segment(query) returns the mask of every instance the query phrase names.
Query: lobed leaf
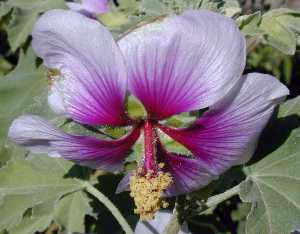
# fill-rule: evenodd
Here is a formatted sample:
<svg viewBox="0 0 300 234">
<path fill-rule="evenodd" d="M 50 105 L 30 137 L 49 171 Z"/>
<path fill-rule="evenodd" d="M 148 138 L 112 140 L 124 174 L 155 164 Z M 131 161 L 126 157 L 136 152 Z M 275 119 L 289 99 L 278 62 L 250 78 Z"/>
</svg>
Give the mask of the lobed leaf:
<svg viewBox="0 0 300 234">
<path fill-rule="evenodd" d="M 10 44 L 12 51 L 14 51 L 25 43 L 27 38 L 31 34 L 32 28 L 37 18 L 41 13 L 51 9 L 65 8 L 65 4 L 63 0 L 25 0 L 27 1 L 21 0 L 8 0 L 5 8 L 14 8 L 13 12 L 13 16 L 11 21 L 7 30 L 8 36 L 8 40 Z"/>
<path fill-rule="evenodd" d="M 48 108 L 46 108 L 47 92 L 47 84 L 46 73 L 42 67 L 36 68 L 36 58 L 31 49 L 29 49 L 25 55 L 22 51 L 21 53 L 17 67 L 1 79 L 0 86 L 0 101 L 1 105 L 0 118 L 1 125 L 0 126 L 0 151 L 6 142 L 7 132 L 12 120 L 23 113 L 48 113 Z"/>
<path fill-rule="evenodd" d="M 300 188 L 300 123 L 300 97 L 288 101 L 279 107 L 277 126 L 272 126 L 273 131 L 284 133 L 281 127 L 287 123 L 289 127 L 294 126 L 294 128 L 283 144 L 273 152 L 262 160 L 246 168 L 247 178 L 241 185 L 240 197 L 245 202 L 252 202 L 252 207 L 247 219 L 245 227 L 247 234 L 255 234 L 259 233 L 270 234 L 288 234 L 294 230 L 300 229 L 300 198 L 299 194 Z M 289 122 L 283 124 L 284 120 Z M 273 134 L 273 138 L 278 136 Z"/>
</svg>

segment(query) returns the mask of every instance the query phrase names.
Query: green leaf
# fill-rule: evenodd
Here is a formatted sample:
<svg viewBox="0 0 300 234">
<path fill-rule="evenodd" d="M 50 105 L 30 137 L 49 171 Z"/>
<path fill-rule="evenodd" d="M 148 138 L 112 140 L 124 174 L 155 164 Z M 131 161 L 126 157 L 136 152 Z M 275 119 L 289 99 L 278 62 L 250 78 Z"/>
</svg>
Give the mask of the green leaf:
<svg viewBox="0 0 300 234">
<path fill-rule="evenodd" d="M 297 39 L 299 35 L 300 31 L 300 12 L 296 11 L 285 8 L 281 8 L 272 10 L 263 15 L 262 20 L 260 27 L 266 34 L 265 38 L 267 43 L 283 52 L 287 54 L 294 54 L 296 49 Z"/>
<path fill-rule="evenodd" d="M 31 0 L 27 1 L 19 0 L 11 0 L 6 3 L 11 7 L 14 7 L 13 17 L 7 30 L 8 36 L 8 40 L 10 44 L 12 50 L 14 51 L 22 45 L 26 40 L 31 33 L 33 25 L 40 13 L 44 12 L 48 10 L 53 9 L 64 8 L 65 4 L 63 0 Z"/>
<path fill-rule="evenodd" d="M 110 28 L 117 28 L 127 23 L 128 23 L 128 19 L 126 15 L 121 12 L 115 11 L 111 11 L 104 14 L 99 15 L 97 18 L 99 20 L 106 26 Z"/>
<path fill-rule="evenodd" d="M 140 11 L 145 13 L 146 14 L 150 16 L 158 16 L 170 13 L 173 12 L 167 6 L 160 1 L 158 0 L 142 0 L 140 6 Z"/>
<path fill-rule="evenodd" d="M 9 161 L 5 166 L 0 169 L 0 208 L 2 212 L 0 214 L 0 230 L 7 229 L 11 229 L 19 224 L 23 225 L 22 219 L 25 212 L 32 208 L 32 213 L 29 218 L 35 220 L 45 216 L 49 216 L 56 206 L 59 199 L 63 196 L 82 189 L 82 184 L 73 179 L 66 179 L 61 176 L 67 172 L 68 167 L 63 167 L 59 159 L 48 159 L 43 161 L 36 158 L 29 160 L 17 160 Z M 26 220 L 23 222 L 27 223 L 31 220 Z M 49 160 L 53 160 L 53 162 L 49 164 Z"/>
<path fill-rule="evenodd" d="M 239 221 L 244 220 L 246 216 L 249 212 L 251 208 L 251 205 L 248 203 L 239 203 L 237 209 L 232 211 L 231 214 L 231 219 L 234 221 Z"/>
<path fill-rule="evenodd" d="M 292 231 L 300 228 L 300 198 L 299 194 L 300 188 L 300 123 L 299 117 L 300 111 L 300 97 L 288 101 L 279 107 L 278 120 L 282 124 L 278 124 L 278 133 L 284 134 L 283 122 L 289 127 L 293 126 L 295 128 L 289 135 L 282 145 L 262 160 L 246 168 L 247 178 L 241 185 L 240 197 L 243 201 L 252 203 L 252 208 L 247 218 L 246 225 L 246 234 L 253 234 L 261 233 L 268 234 L 287 234 Z M 274 138 L 280 136 L 272 134 Z M 276 142 L 275 138 L 271 140 Z"/>
<path fill-rule="evenodd" d="M 8 29 L 7 27 L 8 40 L 11 47 L 12 51 L 14 51 L 23 44 L 31 33 L 33 25 L 35 22 L 38 15 L 38 12 L 36 12 L 32 10 L 14 9 L 13 16 L 15 17 L 11 17 L 14 19 L 10 22 Z"/>
<path fill-rule="evenodd" d="M 64 8 L 65 6 L 65 4 L 63 0 L 25 0 L 27 1 L 21 0 L 9 0 L 8 3 L 11 6 L 20 8 L 25 9 L 30 9 L 34 10 L 38 12 L 43 12 L 51 9 Z"/>
<path fill-rule="evenodd" d="M 65 231 L 68 233 L 72 233 L 77 232 L 84 233 L 84 217 L 87 213 L 88 214 L 92 215 L 92 209 L 90 205 L 89 204 L 90 200 L 87 196 L 86 194 L 81 191 L 79 191 L 72 194 L 61 199 L 56 209 L 55 210 L 55 215 L 54 213 L 55 220 L 61 227 L 61 231 Z"/>
<path fill-rule="evenodd" d="M 237 22 L 240 28 L 240 29 L 245 35 L 252 36 L 262 35 L 263 34 L 263 30 L 259 29 L 259 25 L 261 20 L 261 13 L 262 12 L 258 11 L 254 13 L 249 15 L 243 15 L 238 18 L 237 18 L 236 22 Z"/>
<path fill-rule="evenodd" d="M 31 113 L 37 113 L 46 114 L 48 110 L 47 105 L 47 81 L 45 71 L 41 67 L 36 69 L 36 58 L 31 50 L 28 50 L 26 54 L 21 53 L 17 67 L 0 80 L 0 101 L 1 105 L 0 118 L 0 149 L 5 144 L 7 135 L 8 128 L 14 118 L 22 114 L 30 112 Z"/>
<path fill-rule="evenodd" d="M 5 2 L 0 2 L 0 18 L 1 18 L 9 12 L 11 8 L 11 6 L 10 6 Z"/>
<path fill-rule="evenodd" d="M 0 56 L 0 75 L 4 75 L 5 74 L 12 69 L 12 64 L 7 61 L 4 57 Z"/>
<path fill-rule="evenodd" d="M 225 15 L 229 17 L 234 17 L 239 15 L 239 13 L 240 15 L 242 10 L 239 3 L 237 0 L 226 0 L 228 1 L 224 1 L 224 5 L 220 8 Z"/>
<path fill-rule="evenodd" d="M 139 4 L 140 3 L 136 0 L 121 0 L 123 1 L 119 1 L 118 10 L 123 12 L 127 14 L 128 15 L 132 15 L 138 12 Z"/>
<path fill-rule="evenodd" d="M 265 36 L 266 42 L 270 45 L 287 54 L 294 54 L 296 49 L 296 39 L 294 33 L 288 28 L 279 23 L 277 20 L 272 17 L 264 17 L 263 16 L 262 21 L 260 28 L 264 31 L 266 35 Z"/>
<path fill-rule="evenodd" d="M 34 233 L 38 231 L 41 232 L 45 230 L 49 225 L 51 223 L 52 217 L 51 215 L 44 215 L 46 216 L 41 216 L 36 218 L 30 217 L 25 217 L 20 224 L 10 229 L 9 233 L 12 234 L 30 234 Z"/>
</svg>

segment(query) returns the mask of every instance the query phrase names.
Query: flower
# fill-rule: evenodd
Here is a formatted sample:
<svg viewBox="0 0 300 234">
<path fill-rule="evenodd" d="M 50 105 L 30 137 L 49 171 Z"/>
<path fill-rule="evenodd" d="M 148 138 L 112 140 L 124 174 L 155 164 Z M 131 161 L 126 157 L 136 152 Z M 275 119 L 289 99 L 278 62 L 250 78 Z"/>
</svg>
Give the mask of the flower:
<svg viewBox="0 0 300 234">
<path fill-rule="evenodd" d="M 60 157 L 91 167 L 112 171 L 120 169 L 128 152 L 142 134 L 144 138 L 144 162 L 134 171 L 125 176 L 118 186 L 118 192 L 130 188 L 137 207 L 136 212 L 140 214 L 142 219 L 151 219 L 160 208 L 168 206 L 163 197 L 190 192 L 206 185 L 230 167 L 247 162 L 253 153 L 259 136 L 271 115 L 276 105 L 288 95 L 288 89 L 275 78 L 269 75 L 254 73 L 242 75 L 246 58 L 245 40 L 233 20 L 222 15 L 205 10 L 187 11 L 178 16 L 172 16 L 139 28 L 128 34 L 116 43 L 106 28 L 97 22 L 74 12 L 61 10 L 53 10 L 44 14 L 35 24 L 32 35 L 33 39 L 32 45 L 37 55 L 43 59 L 44 63 L 49 69 L 49 103 L 53 111 L 71 118 L 78 123 L 90 125 L 131 126 L 129 133 L 117 140 L 100 139 L 92 136 L 79 136 L 64 132 L 40 117 L 32 115 L 25 115 L 14 120 L 9 130 L 9 137 L 15 143 L 25 147 L 35 153 L 46 153 L 53 157 Z M 203 109 L 210 108 L 190 126 L 176 129 L 164 124 L 163 120 L 179 113 Z M 146 119 L 131 119 L 126 112 L 125 99 L 128 91 L 140 100 L 147 112 Z M 167 135 L 186 147 L 193 155 L 181 155 L 167 150 L 161 139 L 162 135 Z"/>
<path fill-rule="evenodd" d="M 109 0 L 81 0 L 81 3 L 79 3 L 72 1 L 66 2 L 67 6 L 72 10 L 83 14 L 91 18 L 96 18 L 97 15 L 105 13 L 109 11 Z"/>
</svg>

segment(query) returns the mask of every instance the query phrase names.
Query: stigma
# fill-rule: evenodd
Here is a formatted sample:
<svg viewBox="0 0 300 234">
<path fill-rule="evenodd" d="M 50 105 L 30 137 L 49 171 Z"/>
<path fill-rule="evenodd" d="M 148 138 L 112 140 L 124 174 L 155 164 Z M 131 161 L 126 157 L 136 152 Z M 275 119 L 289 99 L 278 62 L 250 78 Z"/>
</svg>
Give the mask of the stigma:
<svg viewBox="0 0 300 234">
<path fill-rule="evenodd" d="M 168 207 L 168 204 L 163 196 L 165 191 L 167 190 L 172 183 L 172 179 L 171 174 L 160 171 L 157 172 L 149 171 L 145 174 L 142 168 L 140 168 L 130 177 L 130 189 L 131 191 L 130 196 L 133 197 L 136 206 L 135 213 L 140 215 L 141 220 L 147 221 L 153 219 L 155 214 L 159 209 Z M 163 167 L 163 165 L 160 166 Z"/>
</svg>

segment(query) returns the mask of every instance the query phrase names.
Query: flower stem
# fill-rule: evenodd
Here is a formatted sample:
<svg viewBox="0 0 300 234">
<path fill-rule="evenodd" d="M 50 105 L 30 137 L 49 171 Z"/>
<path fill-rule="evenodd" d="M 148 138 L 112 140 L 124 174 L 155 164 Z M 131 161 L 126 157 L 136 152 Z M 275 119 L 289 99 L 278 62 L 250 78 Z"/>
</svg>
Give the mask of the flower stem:
<svg viewBox="0 0 300 234">
<path fill-rule="evenodd" d="M 85 182 L 84 187 L 85 187 L 87 192 L 88 192 L 94 196 L 109 209 L 109 210 L 116 219 L 126 234 L 133 234 L 133 232 L 130 226 L 120 212 L 116 206 L 103 194 L 90 184 L 91 183 Z"/>
<path fill-rule="evenodd" d="M 203 207 L 198 213 L 199 214 L 200 214 L 204 211 L 212 207 L 216 206 L 226 200 L 232 197 L 233 196 L 238 194 L 240 190 L 240 186 L 238 185 L 228 190 L 223 193 L 213 196 L 208 198 Z M 179 221 L 179 216 L 177 206 L 178 204 L 176 203 L 173 211 L 173 215 L 168 224 L 164 232 L 164 234 L 178 234 L 179 231 L 181 227 L 181 225 Z"/>
<path fill-rule="evenodd" d="M 230 198 L 233 196 L 238 194 L 240 190 L 240 186 L 239 185 L 235 185 L 237 186 L 233 187 L 222 193 L 208 198 L 206 202 L 206 207 L 209 208 L 213 207 Z"/>
</svg>

